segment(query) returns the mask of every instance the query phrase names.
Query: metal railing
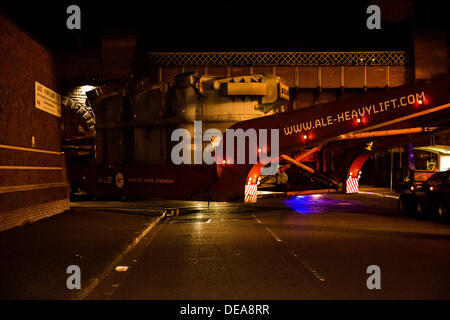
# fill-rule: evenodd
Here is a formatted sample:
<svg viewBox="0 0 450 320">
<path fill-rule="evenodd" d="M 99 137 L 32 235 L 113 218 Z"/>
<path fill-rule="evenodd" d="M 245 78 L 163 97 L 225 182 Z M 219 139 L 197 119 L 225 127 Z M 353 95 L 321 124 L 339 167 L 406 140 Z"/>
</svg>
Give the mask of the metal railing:
<svg viewBox="0 0 450 320">
<path fill-rule="evenodd" d="M 333 66 L 352 65 L 357 66 L 372 65 L 395 66 L 400 66 L 408 64 L 409 56 L 406 51 L 352 51 L 348 52 L 151 52 L 147 53 L 148 61 L 151 65 L 164 66 L 249 66 L 265 65 L 270 66 Z"/>
</svg>

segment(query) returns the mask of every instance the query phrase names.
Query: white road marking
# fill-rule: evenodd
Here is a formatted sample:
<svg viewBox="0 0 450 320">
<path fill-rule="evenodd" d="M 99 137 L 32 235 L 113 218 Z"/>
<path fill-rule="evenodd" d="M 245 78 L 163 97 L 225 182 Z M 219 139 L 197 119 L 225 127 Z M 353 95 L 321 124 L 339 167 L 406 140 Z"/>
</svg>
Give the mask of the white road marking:
<svg viewBox="0 0 450 320">
<path fill-rule="evenodd" d="M 326 279 L 322 276 L 313 268 L 305 261 L 301 259 L 300 258 L 292 249 L 289 249 L 290 254 L 295 257 L 298 261 L 300 261 L 305 268 L 309 271 L 320 281 L 324 282 L 325 280 Z M 270 233 L 277 242 L 282 242 L 282 240 L 278 237 L 275 234 L 270 228 L 266 227 L 265 229 Z M 262 222 L 253 214 L 252 216 L 257 222 L 261 224 Z"/>
<path fill-rule="evenodd" d="M 272 235 L 277 242 L 281 242 L 282 240 L 275 235 L 272 230 L 267 227 L 265 229 Z"/>
<path fill-rule="evenodd" d="M 324 282 L 325 280 L 326 279 L 322 276 L 313 268 L 305 261 L 300 258 L 291 248 L 289 251 L 291 255 L 295 257 L 296 259 L 302 263 L 304 267 L 308 270 L 320 281 Z"/>
<path fill-rule="evenodd" d="M 253 213 L 252 217 L 256 218 L 255 219 L 258 223 L 262 224 L 262 223 Z"/>
</svg>

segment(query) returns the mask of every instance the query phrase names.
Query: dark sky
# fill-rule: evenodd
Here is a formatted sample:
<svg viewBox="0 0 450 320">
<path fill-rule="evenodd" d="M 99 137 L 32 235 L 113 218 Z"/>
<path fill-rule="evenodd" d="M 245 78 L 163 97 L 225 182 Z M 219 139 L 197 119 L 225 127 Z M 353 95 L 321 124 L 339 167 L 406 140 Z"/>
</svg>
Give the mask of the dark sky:
<svg viewBox="0 0 450 320">
<path fill-rule="evenodd" d="M 147 50 L 199 51 L 204 50 L 278 50 L 282 51 L 295 50 L 385 50 L 406 49 L 410 47 L 410 33 L 416 27 L 424 26 L 442 29 L 448 29 L 446 1 L 385 0 L 373 1 L 306 1 L 302 0 L 290 1 L 271 0 L 249 1 L 225 1 L 221 0 L 201 1 L 188 0 L 184 1 L 143 1 L 125 0 L 119 1 L 47 1 L 43 0 L 34 2 L 10 1 L 1 1 L 0 10 L 47 46 L 53 49 L 75 47 L 77 37 L 81 42 L 83 47 L 94 48 L 99 46 L 100 34 L 111 33 L 132 33 L 139 36 L 139 45 Z M 81 9 L 82 31 L 67 30 L 66 25 L 66 8 L 71 4 L 78 4 Z M 366 9 L 369 4 L 378 4 L 381 9 L 381 30 L 368 30 L 366 26 L 367 14 Z"/>
</svg>

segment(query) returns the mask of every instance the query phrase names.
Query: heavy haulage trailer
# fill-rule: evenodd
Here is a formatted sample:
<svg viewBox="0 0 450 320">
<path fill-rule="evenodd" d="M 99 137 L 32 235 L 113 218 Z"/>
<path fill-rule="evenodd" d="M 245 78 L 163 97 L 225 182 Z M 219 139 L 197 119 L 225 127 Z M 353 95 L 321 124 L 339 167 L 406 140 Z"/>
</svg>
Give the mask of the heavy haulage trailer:
<svg viewBox="0 0 450 320">
<path fill-rule="evenodd" d="M 399 87 L 383 89 L 363 94 L 359 97 L 322 104 L 292 111 L 285 111 L 288 89 L 278 77 L 255 76 L 219 79 L 215 78 L 197 78 L 193 73 L 177 78 L 176 83 L 178 90 L 171 96 L 193 108 L 190 120 L 203 119 L 203 109 L 197 107 L 207 99 L 213 99 L 210 104 L 239 104 L 245 108 L 249 102 L 251 108 L 261 110 L 261 114 L 256 118 L 236 122 L 229 128 L 234 130 L 263 129 L 279 129 L 280 175 L 289 166 L 297 167 L 323 187 L 340 192 L 355 192 L 363 165 L 373 152 L 389 148 L 389 138 L 393 136 L 404 137 L 406 144 L 411 135 L 428 131 L 436 132 L 448 128 L 450 115 L 449 76 L 426 80 Z M 96 151 L 102 154 L 96 164 L 69 166 L 69 176 L 74 190 L 80 189 L 93 196 L 109 195 L 120 196 L 164 197 L 174 199 L 199 199 L 215 201 L 256 201 L 257 186 L 268 177 L 260 177 L 261 171 L 267 164 L 261 163 L 236 164 L 236 159 L 223 159 L 212 165 L 193 165 L 149 164 L 136 161 L 116 161 L 104 158 L 115 149 L 102 149 L 103 141 L 117 141 L 115 148 L 124 148 L 118 139 L 117 130 L 128 130 L 126 134 L 134 135 L 135 147 L 130 152 L 139 148 L 144 151 L 155 147 L 150 143 L 138 145 L 136 137 L 145 133 L 142 129 L 149 125 L 176 129 L 170 117 L 162 121 L 153 120 L 149 111 L 133 110 L 128 121 L 122 121 L 114 116 L 100 116 L 104 110 L 95 106 L 97 100 L 112 94 L 98 89 L 87 94 L 96 114 Z M 248 152 L 257 152 L 264 148 L 270 154 L 271 146 L 270 139 L 268 143 Z M 314 155 L 318 164 L 314 167 L 306 165 L 304 161 Z M 143 121 L 135 117 L 140 112 L 147 112 L 147 120 Z M 219 143 L 226 147 L 226 138 L 225 134 Z M 270 110 L 272 115 L 261 116 Z M 165 139 L 170 142 L 170 136 Z"/>
</svg>

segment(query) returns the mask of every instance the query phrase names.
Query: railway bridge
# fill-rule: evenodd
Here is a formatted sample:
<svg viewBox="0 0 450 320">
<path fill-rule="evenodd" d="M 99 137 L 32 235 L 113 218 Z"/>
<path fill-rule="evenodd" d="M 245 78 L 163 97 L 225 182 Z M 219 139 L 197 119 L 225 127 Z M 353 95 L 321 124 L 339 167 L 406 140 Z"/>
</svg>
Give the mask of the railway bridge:
<svg viewBox="0 0 450 320">
<path fill-rule="evenodd" d="M 282 78 L 291 89 L 290 93 L 292 102 L 291 109 L 297 109 L 313 105 L 356 96 L 365 91 L 389 87 L 401 86 L 412 79 L 412 55 L 406 51 L 349 51 L 347 52 L 147 52 L 146 57 L 148 74 L 152 75 L 155 81 L 161 84 L 169 84 L 173 82 L 176 74 L 194 71 L 201 75 L 228 77 L 257 74 L 261 73 L 276 75 Z"/>
</svg>

